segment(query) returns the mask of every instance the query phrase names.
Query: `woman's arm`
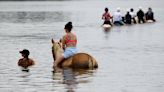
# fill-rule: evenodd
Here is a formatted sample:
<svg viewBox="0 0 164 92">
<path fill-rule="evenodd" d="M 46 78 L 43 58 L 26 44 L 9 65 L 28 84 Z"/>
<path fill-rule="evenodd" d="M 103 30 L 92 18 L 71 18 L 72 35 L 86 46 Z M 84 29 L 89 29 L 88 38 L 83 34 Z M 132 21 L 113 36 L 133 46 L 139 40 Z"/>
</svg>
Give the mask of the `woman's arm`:
<svg viewBox="0 0 164 92">
<path fill-rule="evenodd" d="M 62 41 L 62 47 L 65 51 L 65 43 L 66 45 L 65 40 L 65 36 L 63 36 Z"/>
</svg>

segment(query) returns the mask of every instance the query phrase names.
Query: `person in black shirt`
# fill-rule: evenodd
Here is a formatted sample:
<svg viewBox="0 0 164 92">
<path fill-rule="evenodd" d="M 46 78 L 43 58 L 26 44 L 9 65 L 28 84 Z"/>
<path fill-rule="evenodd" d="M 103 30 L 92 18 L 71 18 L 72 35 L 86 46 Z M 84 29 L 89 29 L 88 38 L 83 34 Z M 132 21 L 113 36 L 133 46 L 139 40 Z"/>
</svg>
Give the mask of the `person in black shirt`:
<svg viewBox="0 0 164 92">
<path fill-rule="evenodd" d="M 129 10 L 125 16 L 125 23 L 127 24 L 131 24 L 132 17 L 129 12 Z"/>
<path fill-rule="evenodd" d="M 141 6 L 138 12 L 137 11 L 138 23 L 142 23 L 140 22 L 145 23 L 144 16 L 145 15 L 142 9 L 141 10 Z"/>
<path fill-rule="evenodd" d="M 151 20 L 154 22 L 156 21 L 154 18 L 154 14 L 152 10 L 153 9 L 149 7 L 148 10 L 145 15 L 146 19 L 146 21 Z"/>
</svg>

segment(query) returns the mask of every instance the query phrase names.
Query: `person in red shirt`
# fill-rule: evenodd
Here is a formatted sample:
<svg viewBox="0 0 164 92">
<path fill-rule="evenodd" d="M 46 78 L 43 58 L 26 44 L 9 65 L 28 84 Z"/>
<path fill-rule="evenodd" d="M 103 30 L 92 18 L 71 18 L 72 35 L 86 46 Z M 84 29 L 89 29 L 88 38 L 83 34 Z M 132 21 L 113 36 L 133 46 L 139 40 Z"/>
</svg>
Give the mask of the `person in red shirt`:
<svg viewBox="0 0 164 92">
<path fill-rule="evenodd" d="M 112 25 L 110 21 L 112 18 L 112 17 L 108 11 L 108 8 L 105 8 L 105 13 L 103 13 L 102 18 L 104 21 L 103 25 L 104 24 L 107 24 Z"/>
</svg>

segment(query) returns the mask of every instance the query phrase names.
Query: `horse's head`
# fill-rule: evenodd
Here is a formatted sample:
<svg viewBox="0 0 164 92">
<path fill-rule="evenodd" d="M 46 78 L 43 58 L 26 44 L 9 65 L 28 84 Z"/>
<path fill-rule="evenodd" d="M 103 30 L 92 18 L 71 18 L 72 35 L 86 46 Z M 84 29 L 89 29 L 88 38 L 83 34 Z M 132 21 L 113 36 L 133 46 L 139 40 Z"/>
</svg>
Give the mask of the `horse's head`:
<svg viewBox="0 0 164 92">
<path fill-rule="evenodd" d="M 62 54 L 63 52 L 62 44 L 61 41 L 54 41 L 52 38 L 52 44 L 53 44 L 52 48 L 52 52 L 54 60 L 58 57 L 57 56 Z"/>
</svg>

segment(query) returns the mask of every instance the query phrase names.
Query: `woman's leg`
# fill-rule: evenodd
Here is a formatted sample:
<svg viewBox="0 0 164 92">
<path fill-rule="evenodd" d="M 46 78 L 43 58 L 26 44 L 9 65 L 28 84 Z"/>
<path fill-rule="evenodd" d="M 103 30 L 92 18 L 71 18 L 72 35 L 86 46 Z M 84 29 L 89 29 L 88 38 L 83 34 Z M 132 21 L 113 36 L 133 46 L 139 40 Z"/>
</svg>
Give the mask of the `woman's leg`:
<svg viewBox="0 0 164 92">
<path fill-rule="evenodd" d="M 62 55 L 54 61 L 54 66 L 53 67 L 59 66 L 57 65 L 60 64 L 64 58 L 64 56 Z"/>
</svg>

